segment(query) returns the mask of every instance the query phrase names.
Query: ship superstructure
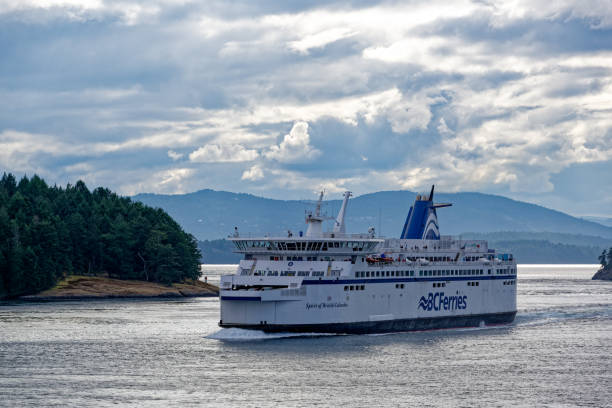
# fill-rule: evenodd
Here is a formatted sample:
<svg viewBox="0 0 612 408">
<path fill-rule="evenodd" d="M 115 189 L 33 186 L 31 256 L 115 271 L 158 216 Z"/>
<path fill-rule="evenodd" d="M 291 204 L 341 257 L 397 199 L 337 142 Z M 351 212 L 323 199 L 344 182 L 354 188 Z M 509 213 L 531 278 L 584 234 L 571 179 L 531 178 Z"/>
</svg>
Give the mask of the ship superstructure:
<svg viewBox="0 0 612 408">
<path fill-rule="evenodd" d="M 245 255 L 235 274 L 222 276 L 220 284 L 221 319 L 220 326 L 283 332 L 366 333 L 404 331 L 511 323 L 516 315 L 516 263 L 511 254 L 499 253 L 489 248 L 486 241 L 462 239 L 440 235 L 436 209 L 451 204 L 433 204 L 434 187 L 428 195 L 418 195 L 409 212 L 400 238 L 388 239 L 376 237 L 373 227 L 365 234 L 347 234 L 344 220 L 351 193 L 347 191 L 331 232 L 323 232 L 323 222 L 329 218 L 321 216 L 322 193 L 313 212 L 306 216 L 307 229 L 305 234 L 288 232 L 286 236 L 249 238 L 240 236 L 237 231 L 231 239 L 236 246 L 236 251 Z"/>
</svg>

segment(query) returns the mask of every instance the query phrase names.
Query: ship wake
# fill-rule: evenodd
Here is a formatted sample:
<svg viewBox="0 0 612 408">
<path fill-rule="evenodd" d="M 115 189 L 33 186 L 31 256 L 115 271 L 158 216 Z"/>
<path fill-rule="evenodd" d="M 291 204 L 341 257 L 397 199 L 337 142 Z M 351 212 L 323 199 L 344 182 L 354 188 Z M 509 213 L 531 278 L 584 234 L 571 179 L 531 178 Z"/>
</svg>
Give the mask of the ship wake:
<svg viewBox="0 0 612 408">
<path fill-rule="evenodd" d="M 311 337 L 332 336 L 337 334 L 325 333 L 290 333 L 292 332 L 269 333 L 259 330 L 252 330 L 236 328 L 223 328 L 205 337 L 209 339 L 224 341 L 252 341 L 276 339 L 304 337 Z"/>
</svg>

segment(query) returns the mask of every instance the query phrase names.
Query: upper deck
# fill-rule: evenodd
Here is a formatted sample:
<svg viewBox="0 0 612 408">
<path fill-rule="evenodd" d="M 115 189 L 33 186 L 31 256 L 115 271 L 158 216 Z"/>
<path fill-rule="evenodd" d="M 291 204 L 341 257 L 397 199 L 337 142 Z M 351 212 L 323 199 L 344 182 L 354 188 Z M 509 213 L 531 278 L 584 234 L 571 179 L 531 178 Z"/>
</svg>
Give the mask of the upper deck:
<svg viewBox="0 0 612 408">
<path fill-rule="evenodd" d="M 373 237 L 369 234 L 345 234 L 323 233 L 318 237 L 309 236 L 265 237 L 232 237 L 227 239 L 235 243 L 236 249 L 234 252 L 247 254 L 267 254 L 282 253 L 288 255 L 316 255 L 320 254 L 349 255 L 363 254 L 366 255 L 374 253 L 378 245 L 382 244 L 385 240 Z"/>
</svg>

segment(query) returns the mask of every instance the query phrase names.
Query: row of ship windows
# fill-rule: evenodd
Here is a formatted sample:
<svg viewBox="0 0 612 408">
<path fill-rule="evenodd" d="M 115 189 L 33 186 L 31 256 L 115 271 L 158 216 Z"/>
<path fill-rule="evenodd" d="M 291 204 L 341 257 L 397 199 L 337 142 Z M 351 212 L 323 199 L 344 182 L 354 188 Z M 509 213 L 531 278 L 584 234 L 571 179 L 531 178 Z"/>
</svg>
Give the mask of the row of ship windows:
<svg viewBox="0 0 612 408">
<path fill-rule="evenodd" d="M 289 251 L 325 251 L 337 248 L 342 249 L 348 249 L 354 251 L 370 251 L 377 243 L 358 241 L 332 241 L 328 242 L 316 241 L 308 241 L 292 240 L 290 241 L 234 241 L 238 249 L 245 251 L 252 248 L 259 249 Z"/>
<path fill-rule="evenodd" d="M 304 259 L 307 261 L 325 261 L 325 262 L 338 260 L 339 261 L 349 262 L 356 263 L 350 258 L 341 258 L 337 259 L 334 257 L 325 256 L 325 257 L 310 256 L 306 257 L 298 256 L 285 256 L 287 257 L 279 256 L 270 256 L 269 259 L 271 261 L 284 261 L 282 260 L 291 261 L 304 261 Z M 252 256 L 247 254 L 245 258 L 247 260 L 253 259 Z M 362 263 L 365 259 L 362 256 Z M 358 257 L 354 256 L 352 257 L 356 259 Z"/>
<path fill-rule="evenodd" d="M 414 271 L 361 271 L 355 272 L 355 277 L 387 277 L 414 276 Z M 386 276 L 385 273 L 386 272 Z"/>
<path fill-rule="evenodd" d="M 254 276 L 286 276 L 290 277 L 297 276 L 306 277 L 311 276 L 316 277 L 320 277 L 325 275 L 324 271 L 272 271 L 258 270 L 253 273 Z M 248 275 L 249 271 L 244 269 L 240 275 Z"/>
<path fill-rule="evenodd" d="M 325 276 L 323 271 L 272 271 L 258 270 L 253 273 L 254 276 L 287 276 L 291 277 L 295 276 L 306 277 L 310 276 L 317 277 Z M 456 276 L 463 275 L 467 276 L 484 274 L 484 270 L 425 270 L 419 272 L 418 276 Z M 359 271 L 355 272 L 355 277 L 408 277 L 415 276 L 415 271 L 409 271 Z M 507 269 L 499 269 L 494 273 L 498 274 L 515 273 L 515 269 L 511 268 Z M 248 270 L 243 270 L 241 274 L 244 275 L 248 275 Z M 491 270 L 488 270 L 488 274 L 491 274 Z"/>
<path fill-rule="evenodd" d="M 365 285 L 346 285 L 348 286 L 344 286 L 344 291 L 362 290 L 365 290 Z"/>
<path fill-rule="evenodd" d="M 363 285 L 348 285 L 344 287 L 344 291 L 364 290 L 365 286 Z M 431 287 L 438 288 L 442 288 L 446 286 L 446 282 L 434 282 Z M 479 286 L 478 280 L 473 282 L 467 282 L 467 286 Z M 406 285 L 402 284 L 395 284 L 395 289 L 404 289 Z M 515 281 L 504 281 L 503 284 L 506 285 L 513 285 Z"/>
<path fill-rule="evenodd" d="M 480 269 L 475 269 L 471 270 L 420 270 L 418 276 L 459 276 L 484 275 L 484 270 Z M 362 277 L 395 277 L 414 276 L 415 271 L 358 271 L 354 273 L 357 278 Z M 514 268 L 507 268 L 505 269 L 496 269 L 495 274 L 517 273 Z M 491 269 L 488 269 L 486 273 L 491 274 Z"/>
</svg>

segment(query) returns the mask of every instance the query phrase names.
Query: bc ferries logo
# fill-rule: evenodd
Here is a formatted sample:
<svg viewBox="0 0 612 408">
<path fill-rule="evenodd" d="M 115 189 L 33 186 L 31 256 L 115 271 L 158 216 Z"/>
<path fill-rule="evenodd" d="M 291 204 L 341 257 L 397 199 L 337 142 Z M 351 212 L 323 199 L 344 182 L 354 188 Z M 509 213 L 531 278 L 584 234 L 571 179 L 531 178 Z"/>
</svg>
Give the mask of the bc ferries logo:
<svg viewBox="0 0 612 408">
<path fill-rule="evenodd" d="M 426 311 L 453 310 L 466 309 L 467 305 L 467 295 L 449 296 L 445 296 L 444 292 L 440 292 L 432 293 L 430 292 L 427 297 L 421 295 L 418 305 L 418 309 L 422 309 Z"/>
</svg>

